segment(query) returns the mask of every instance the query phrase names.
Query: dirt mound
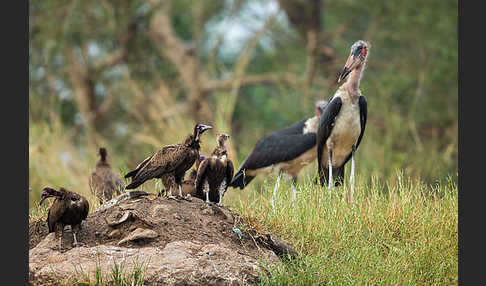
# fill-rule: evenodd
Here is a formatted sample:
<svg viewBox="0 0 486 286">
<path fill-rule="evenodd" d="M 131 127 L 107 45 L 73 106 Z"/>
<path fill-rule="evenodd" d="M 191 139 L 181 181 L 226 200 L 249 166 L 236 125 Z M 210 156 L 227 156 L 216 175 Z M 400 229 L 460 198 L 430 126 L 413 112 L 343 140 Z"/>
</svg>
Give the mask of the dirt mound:
<svg viewBox="0 0 486 286">
<path fill-rule="evenodd" d="M 82 245 L 72 248 L 73 237 L 67 226 L 63 236 L 63 252 L 57 249 L 57 241 L 52 233 L 48 235 L 46 222 L 32 223 L 29 227 L 29 280 L 34 284 L 38 285 L 67 280 L 80 268 L 86 273 L 94 272 L 97 266 L 104 266 L 109 273 L 110 264 L 120 258 L 129 266 L 144 260 L 146 265 L 145 281 L 147 285 L 228 285 L 237 285 L 245 283 L 253 283 L 258 280 L 259 262 L 278 263 L 277 255 L 288 253 L 295 254 L 291 248 L 274 236 L 245 232 L 239 215 L 225 207 L 206 203 L 199 199 L 178 200 L 149 196 L 143 196 L 132 198 L 125 196 L 107 204 L 89 215 L 83 223 L 77 238 Z"/>
</svg>

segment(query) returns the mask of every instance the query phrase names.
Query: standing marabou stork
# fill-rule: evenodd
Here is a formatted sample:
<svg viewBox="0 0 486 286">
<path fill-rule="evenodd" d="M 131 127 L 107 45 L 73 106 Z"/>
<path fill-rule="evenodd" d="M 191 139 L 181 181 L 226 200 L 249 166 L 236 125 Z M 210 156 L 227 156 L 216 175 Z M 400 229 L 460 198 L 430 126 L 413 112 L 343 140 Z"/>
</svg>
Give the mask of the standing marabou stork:
<svg viewBox="0 0 486 286">
<path fill-rule="evenodd" d="M 347 60 L 343 70 L 339 77 L 338 82 L 344 79 L 349 75 L 347 81 L 339 87 L 321 116 L 317 133 L 317 145 L 318 171 L 321 187 L 327 182 L 330 190 L 333 186 L 333 177 L 335 180 L 335 186 L 339 186 L 344 180 L 344 166 L 351 158 L 351 174 L 350 178 L 351 194 L 351 201 L 353 197 L 354 171 L 354 154 L 360 143 L 364 134 L 367 116 L 367 102 L 365 97 L 361 95 L 359 87 L 361 77 L 367 60 L 369 49 L 369 44 L 361 40 L 359 40 L 351 46 L 350 54 Z"/>
<path fill-rule="evenodd" d="M 248 185 L 254 177 L 260 174 L 267 174 L 271 172 L 275 169 L 279 172 L 273 192 L 272 205 L 275 198 L 280 182 L 281 173 L 285 173 L 291 176 L 293 180 L 292 189 L 292 197 L 295 201 L 297 177 L 300 170 L 316 158 L 316 135 L 319 119 L 327 104 L 327 101 L 317 101 L 315 107 L 315 116 L 297 122 L 288 127 L 274 132 L 258 141 L 251 153 L 248 155 L 240 166 L 230 184 L 234 188 L 238 187 L 242 189 Z"/>
</svg>

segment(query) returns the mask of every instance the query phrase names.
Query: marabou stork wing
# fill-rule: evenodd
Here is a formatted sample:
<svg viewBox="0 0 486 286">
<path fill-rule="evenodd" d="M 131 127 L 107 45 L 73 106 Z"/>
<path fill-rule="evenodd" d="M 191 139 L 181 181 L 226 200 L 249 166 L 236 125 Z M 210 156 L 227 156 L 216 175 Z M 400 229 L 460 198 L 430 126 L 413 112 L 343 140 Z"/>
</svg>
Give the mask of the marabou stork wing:
<svg viewBox="0 0 486 286">
<path fill-rule="evenodd" d="M 327 140 L 331 133 L 334 126 L 334 122 L 341 109 L 342 101 L 340 97 L 336 97 L 332 99 L 329 104 L 328 104 L 320 118 L 319 126 L 318 126 L 316 142 L 317 146 L 318 170 L 320 174 L 321 169 L 322 151 L 323 150 Z"/>
</svg>

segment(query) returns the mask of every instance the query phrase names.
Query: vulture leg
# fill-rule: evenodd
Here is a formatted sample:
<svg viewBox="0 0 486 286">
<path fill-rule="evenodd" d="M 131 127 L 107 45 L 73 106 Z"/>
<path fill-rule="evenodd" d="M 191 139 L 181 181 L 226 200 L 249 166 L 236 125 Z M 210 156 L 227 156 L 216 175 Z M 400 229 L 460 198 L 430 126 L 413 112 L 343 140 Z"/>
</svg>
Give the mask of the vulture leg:
<svg viewBox="0 0 486 286">
<path fill-rule="evenodd" d="M 295 201 L 296 197 L 296 189 L 297 179 L 298 178 L 294 177 L 291 179 L 293 180 L 292 185 L 292 201 Z"/>
<path fill-rule="evenodd" d="M 77 246 L 80 245 L 77 240 L 77 236 L 76 236 L 78 232 L 81 228 L 81 224 L 78 225 L 73 227 L 74 226 L 71 226 L 71 230 L 73 234 L 73 246 Z"/>
<path fill-rule="evenodd" d="M 62 252 L 62 240 L 64 225 L 61 223 L 57 223 L 55 233 L 55 235 L 59 237 L 59 251 Z"/>
<path fill-rule="evenodd" d="M 76 232 L 73 231 L 73 234 L 74 244 L 72 245 L 77 246 L 78 244 L 76 237 Z"/>
<path fill-rule="evenodd" d="M 219 195 L 219 200 L 218 205 L 221 206 L 222 204 L 222 198 L 225 191 L 225 183 L 224 183 L 219 187 L 218 191 Z"/>
<path fill-rule="evenodd" d="M 210 203 L 209 196 L 209 185 L 207 181 L 204 183 L 203 190 L 205 192 L 206 196 L 206 203 Z"/>
<path fill-rule="evenodd" d="M 355 168 L 355 164 L 354 155 L 356 150 L 356 146 L 354 145 L 352 146 L 351 161 L 351 165 L 350 184 L 350 199 L 352 203 L 354 199 L 353 197 L 354 193 L 354 186 Z"/>
<path fill-rule="evenodd" d="M 276 196 L 276 192 L 279 187 L 280 183 L 281 173 L 281 171 L 279 171 L 279 174 L 278 174 L 276 183 L 274 187 L 271 201 L 272 208 L 274 208 L 274 204 Z"/>
<path fill-rule="evenodd" d="M 182 185 L 178 184 L 178 188 L 179 194 L 178 193 L 179 197 L 182 197 L 182 191 L 181 186 Z"/>
</svg>

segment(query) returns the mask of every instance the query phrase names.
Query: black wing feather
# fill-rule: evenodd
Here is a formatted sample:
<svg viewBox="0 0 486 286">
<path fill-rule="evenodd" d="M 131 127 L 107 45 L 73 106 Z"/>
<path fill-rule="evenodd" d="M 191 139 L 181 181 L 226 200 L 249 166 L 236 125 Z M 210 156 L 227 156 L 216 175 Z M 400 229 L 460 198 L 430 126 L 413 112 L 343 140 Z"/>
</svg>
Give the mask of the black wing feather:
<svg viewBox="0 0 486 286">
<path fill-rule="evenodd" d="M 326 142 L 330 135 L 332 131 L 334 124 L 335 119 L 339 113 L 342 105 L 342 101 L 340 97 L 332 98 L 329 104 L 328 104 L 320 118 L 317 134 L 316 142 L 317 146 L 317 152 L 318 164 L 319 172 L 321 167 L 322 151 Z"/>
</svg>

